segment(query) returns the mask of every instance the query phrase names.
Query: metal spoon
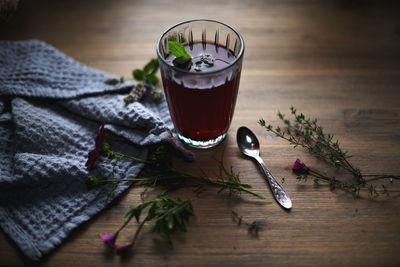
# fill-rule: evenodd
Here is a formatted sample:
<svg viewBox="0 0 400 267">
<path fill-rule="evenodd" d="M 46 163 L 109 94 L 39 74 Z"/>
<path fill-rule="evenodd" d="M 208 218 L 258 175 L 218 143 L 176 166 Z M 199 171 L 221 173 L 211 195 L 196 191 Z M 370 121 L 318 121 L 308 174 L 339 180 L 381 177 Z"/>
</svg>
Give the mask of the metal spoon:
<svg viewBox="0 0 400 267">
<path fill-rule="evenodd" d="M 289 197 L 273 176 L 259 155 L 260 150 L 259 149 L 259 142 L 256 136 L 251 130 L 246 127 L 240 127 L 237 132 L 237 142 L 240 150 L 243 154 L 253 158 L 257 160 L 266 176 L 266 180 L 268 181 L 271 190 L 277 202 L 286 209 L 291 209 L 292 205 L 291 199 Z"/>
</svg>

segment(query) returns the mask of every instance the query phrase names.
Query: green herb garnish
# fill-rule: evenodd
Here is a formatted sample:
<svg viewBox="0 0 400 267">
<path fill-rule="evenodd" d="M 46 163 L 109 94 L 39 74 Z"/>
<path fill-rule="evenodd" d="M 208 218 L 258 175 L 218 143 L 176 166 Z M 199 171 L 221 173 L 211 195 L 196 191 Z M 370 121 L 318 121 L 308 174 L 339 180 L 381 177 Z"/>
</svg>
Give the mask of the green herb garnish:
<svg viewBox="0 0 400 267">
<path fill-rule="evenodd" d="M 190 69 L 192 64 L 191 59 L 190 59 L 183 57 L 178 57 L 173 60 L 173 65 L 180 68 L 184 69 L 188 69 L 188 70 Z"/>
<path fill-rule="evenodd" d="M 185 50 L 184 46 L 180 43 L 175 41 L 169 41 L 168 43 L 170 52 L 176 57 L 172 62 L 174 66 L 184 69 L 190 69 L 190 68 L 192 64 L 192 58 L 189 53 Z"/>
<path fill-rule="evenodd" d="M 170 52 L 177 58 L 182 57 L 186 58 L 191 59 L 191 58 L 190 54 L 186 51 L 184 47 L 181 43 L 174 41 L 169 41 L 168 43 Z"/>
</svg>

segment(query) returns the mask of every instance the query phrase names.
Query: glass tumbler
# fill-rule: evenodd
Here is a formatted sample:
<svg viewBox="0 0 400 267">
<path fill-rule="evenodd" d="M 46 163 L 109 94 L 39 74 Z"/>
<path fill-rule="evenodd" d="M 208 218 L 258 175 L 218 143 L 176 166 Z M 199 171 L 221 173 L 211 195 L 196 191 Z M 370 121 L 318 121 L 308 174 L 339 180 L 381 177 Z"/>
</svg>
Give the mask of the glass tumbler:
<svg viewBox="0 0 400 267">
<path fill-rule="evenodd" d="M 244 49 L 244 41 L 240 34 L 230 26 L 217 21 L 202 19 L 197 19 L 180 23 L 170 28 L 162 34 L 157 43 L 157 52 L 161 73 L 163 85 L 171 117 L 179 138 L 191 147 L 200 148 L 209 148 L 217 145 L 225 138 L 233 116 L 239 85 Z M 182 44 L 193 59 L 211 57 L 215 59 L 211 68 L 205 67 L 200 70 L 201 61 L 194 64 L 189 69 L 177 67 L 172 64 L 174 58 L 169 49 L 169 41 L 176 41 Z"/>
</svg>

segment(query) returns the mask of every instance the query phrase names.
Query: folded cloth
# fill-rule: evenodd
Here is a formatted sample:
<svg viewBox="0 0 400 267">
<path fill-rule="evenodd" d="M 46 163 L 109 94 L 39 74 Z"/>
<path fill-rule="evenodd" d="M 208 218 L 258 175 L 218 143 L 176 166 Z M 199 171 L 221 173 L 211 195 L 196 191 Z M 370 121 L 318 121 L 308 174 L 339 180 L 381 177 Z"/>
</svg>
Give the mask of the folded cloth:
<svg viewBox="0 0 400 267">
<path fill-rule="evenodd" d="M 104 85 L 104 80 L 115 77 L 80 64 L 44 42 L 33 40 L 30 41 L 0 41 L 0 226 L 30 260 L 36 261 L 63 241 L 69 232 L 104 208 L 107 202 L 106 186 L 88 190 L 85 182 L 89 173 L 85 166 L 88 154 L 95 146 L 94 138 L 98 132 L 101 122 L 105 122 L 106 138 L 113 150 L 127 153 L 138 158 L 146 158 L 149 145 L 164 142 L 169 143 L 187 159 L 193 159 L 193 154 L 185 150 L 173 134 L 173 128 L 164 97 L 156 103 L 148 92 L 141 101 L 126 105 L 123 100 L 125 94 L 135 85 L 130 81 L 115 85 Z M 139 163 L 119 161 L 112 176 L 118 178 L 137 176 L 144 164 Z M 97 162 L 96 171 L 107 174 L 113 168 L 107 160 Z M 121 182 L 110 199 L 116 197 L 129 187 L 130 182 Z"/>
</svg>

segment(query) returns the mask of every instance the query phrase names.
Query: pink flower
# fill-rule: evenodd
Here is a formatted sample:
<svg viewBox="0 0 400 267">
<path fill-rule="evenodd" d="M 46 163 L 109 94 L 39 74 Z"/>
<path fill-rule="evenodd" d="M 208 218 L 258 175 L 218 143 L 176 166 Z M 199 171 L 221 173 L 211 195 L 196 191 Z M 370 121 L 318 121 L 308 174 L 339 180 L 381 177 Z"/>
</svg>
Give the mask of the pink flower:
<svg viewBox="0 0 400 267">
<path fill-rule="evenodd" d="M 102 240 L 104 240 L 107 245 L 111 248 L 115 248 L 115 236 L 113 235 L 105 234 L 101 234 L 99 235 Z"/>
<path fill-rule="evenodd" d="M 133 245 L 130 243 L 126 243 L 118 247 L 117 248 L 117 253 L 121 253 L 125 251 L 127 249 L 131 247 Z"/>
<path fill-rule="evenodd" d="M 296 160 L 292 168 L 293 171 L 300 171 L 305 169 L 306 168 L 305 164 L 299 159 L 296 159 Z"/>
<path fill-rule="evenodd" d="M 85 165 L 89 171 L 90 170 L 91 170 L 99 157 L 103 147 L 103 145 L 105 141 L 105 135 L 104 124 L 103 122 L 101 128 L 99 131 L 96 137 L 95 138 L 95 148 L 91 151 L 88 154 L 88 159 Z"/>
</svg>

